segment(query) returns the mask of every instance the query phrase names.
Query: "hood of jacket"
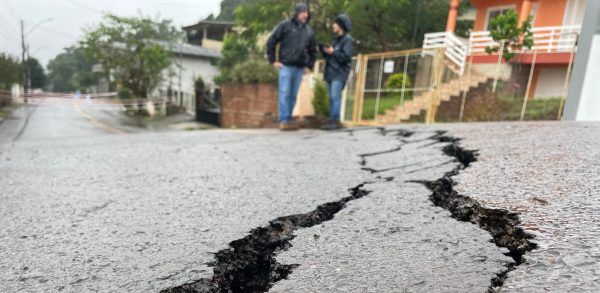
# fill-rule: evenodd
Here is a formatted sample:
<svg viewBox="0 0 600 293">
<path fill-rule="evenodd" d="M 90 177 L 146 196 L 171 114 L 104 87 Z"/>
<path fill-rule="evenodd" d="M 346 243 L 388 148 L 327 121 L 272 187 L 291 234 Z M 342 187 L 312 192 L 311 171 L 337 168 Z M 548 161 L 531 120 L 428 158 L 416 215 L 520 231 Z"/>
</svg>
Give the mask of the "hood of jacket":
<svg viewBox="0 0 600 293">
<path fill-rule="evenodd" d="M 352 23 L 349 17 L 345 14 L 341 14 L 336 17 L 335 22 L 337 23 L 344 29 L 345 33 L 348 33 L 352 28 Z"/>
<path fill-rule="evenodd" d="M 311 19 L 311 16 L 309 11 L 309 7 L 304 3 L 299 3 L 295 6 L 294 10 L 294 14 L 292 18 L 293 22 L 294 20 L 297 24 L 301 24 L 300 23 L 297 19 L 298 19 L 298 15 L 303 12 L 309 12 L 309 16 L 306 23 L 304 25 L 310 24 L 309 23 Z"/>
</svg>

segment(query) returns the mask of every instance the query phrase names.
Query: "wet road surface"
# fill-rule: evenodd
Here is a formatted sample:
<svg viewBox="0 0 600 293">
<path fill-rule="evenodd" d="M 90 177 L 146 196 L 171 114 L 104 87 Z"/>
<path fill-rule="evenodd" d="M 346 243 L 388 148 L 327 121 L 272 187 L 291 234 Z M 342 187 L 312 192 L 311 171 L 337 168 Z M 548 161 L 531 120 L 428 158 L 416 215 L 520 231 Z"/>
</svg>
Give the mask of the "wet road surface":
<svg viewBox="0 0 600 293">
<path fill-rule="evenodd" d="M 230 242 L 245 237 L 252 229 L 263 226 L 278 217 L 308 213 L 324 203 L 337 201 L 349 195 L 348 189 L 367 182 L 368 195 L 350 202 L 331 219 L 311 227 L 295 230 L 291 246 L 275 255 L 278 263 L 298 265 L 285 280 L 270 284 L 274 292 L 319 292 L 486 291 L 497 274 L 504 272 L 512 259 L 503 254 L 508 251 L 493 244 L 491 234 L 470 223 L 454 220 L 448 210 L 434 206 L 430 200 L 431 191 L 415 181 L 435 181 L 461 164 L 441 151 L 445 144 L 431 140 L 439 127 L 416 127 L 414 136 L 402 137 L 375 129 L 334 133 L 311 131 L 284 134 L 269 130 L 139 133 L 95 112 L 82 112 L 70 107 L 39 106 L 22 108 L 0 126 L 0 219 L 4 224 L 0 229 L 0 291 L 5 292 L 154 292 L 213 276 L 214 254 L 227 248 Z M 481 151 L 481 159 L 456 177 L 460 191 L 476 198 L 490 182 L 478 186 L 477 175 L 489 169 L 489 163 L 511 165 L 512 158 L 496 155 L 496 150 L 484 136 L 504 129 L 502 125 L 483 126 L 492 131 L 471 131 L 469 126 L 450 128 L 451 132 L 467 138 L 462 144 Z M 541 249 L 526 255 L 527 263 L 510 272 L 504 288 L 517 291 L 543 291 L 534 280 L 527 285 L 522 279 L 536 277 L 536 261 L 547 261 Z M 598 273 L 594 264 L 583 268 L 590 277 L 581 281 L 577 288 L 597 288 Z M 497 203 L 498 208 L 511 208 L 512 200 Z M 597 225 L 588 229 L 597 244 Z M 589 249 L 580 257 L 597 256 L 596 251 Z M 537 242 L 549 243 L 556 238 L 548 236 Z M 552 266 L 538 270 L 553 271 Z"/>
</svg>

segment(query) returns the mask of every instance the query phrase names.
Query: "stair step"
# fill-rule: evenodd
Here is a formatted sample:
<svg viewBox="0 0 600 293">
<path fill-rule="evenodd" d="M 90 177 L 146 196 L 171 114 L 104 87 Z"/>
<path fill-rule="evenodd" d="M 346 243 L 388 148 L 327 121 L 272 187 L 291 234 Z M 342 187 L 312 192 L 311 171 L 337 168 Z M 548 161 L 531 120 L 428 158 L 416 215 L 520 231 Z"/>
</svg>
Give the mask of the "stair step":
<svg viewBox="0 0 600 293">
<path fill-rule="evenodd" d="M 424 92 L 414 97 L 411 101 L 407 101 L 402 105 L 397 105 L 395 108 L 386 110 L 384 114 L 378 117 L 378 121 L 381 123 L 396 123 L 408 120 L 412 117 L 420 114 L 431 106 L 431 101 L 429 92 Z M 443 102 L 451 101 L 452 98 L 461 96 L 465 92 L 478 87 L 482 84 L 489 82 L 490 78 L 473 72 L 472 71 L 468 80 L 466 76 L 454 79 L 441 85 L 440 95 L 436 102 L 438 107 Z"/>
</svg>

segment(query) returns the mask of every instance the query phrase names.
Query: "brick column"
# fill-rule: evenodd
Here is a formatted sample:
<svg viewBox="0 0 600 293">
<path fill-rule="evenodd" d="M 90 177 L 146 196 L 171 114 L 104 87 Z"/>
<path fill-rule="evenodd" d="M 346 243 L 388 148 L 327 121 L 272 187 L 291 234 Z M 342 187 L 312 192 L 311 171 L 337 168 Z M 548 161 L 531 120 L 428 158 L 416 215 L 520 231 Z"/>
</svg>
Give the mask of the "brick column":
<svg viewBox="0 0 600 293">
<path fill-rule="evenodd" d="M 450 6 L 447 23 L 446 32 L 454 32 L 456 28 L 456 26 L 458 15 L 458 11 L 460 4 L 460 0 L 451 0 L 450 2 Z"/>
</svg>

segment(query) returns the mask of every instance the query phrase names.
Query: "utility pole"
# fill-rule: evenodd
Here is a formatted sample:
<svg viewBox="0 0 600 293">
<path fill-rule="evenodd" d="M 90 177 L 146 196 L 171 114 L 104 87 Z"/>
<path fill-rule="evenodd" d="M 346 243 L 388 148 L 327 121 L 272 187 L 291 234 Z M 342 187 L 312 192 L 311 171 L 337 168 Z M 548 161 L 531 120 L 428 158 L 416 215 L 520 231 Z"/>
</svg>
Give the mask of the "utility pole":
<svg viewBox="0 0 600 293">
<path fill-rule="evenodd" d="M 26 63 L 26 55 L 27 47 L 25 41 L 24 22 L 22 19 L 20 23 L 21 31 L 21 35 L 22 57 L 22 71 L 23 69 L 22 76 L 23 80 L 22 83 L 23 85 L 24 101 L 27 102 L 28 80 L 28 67 Z"/>
</svg>

